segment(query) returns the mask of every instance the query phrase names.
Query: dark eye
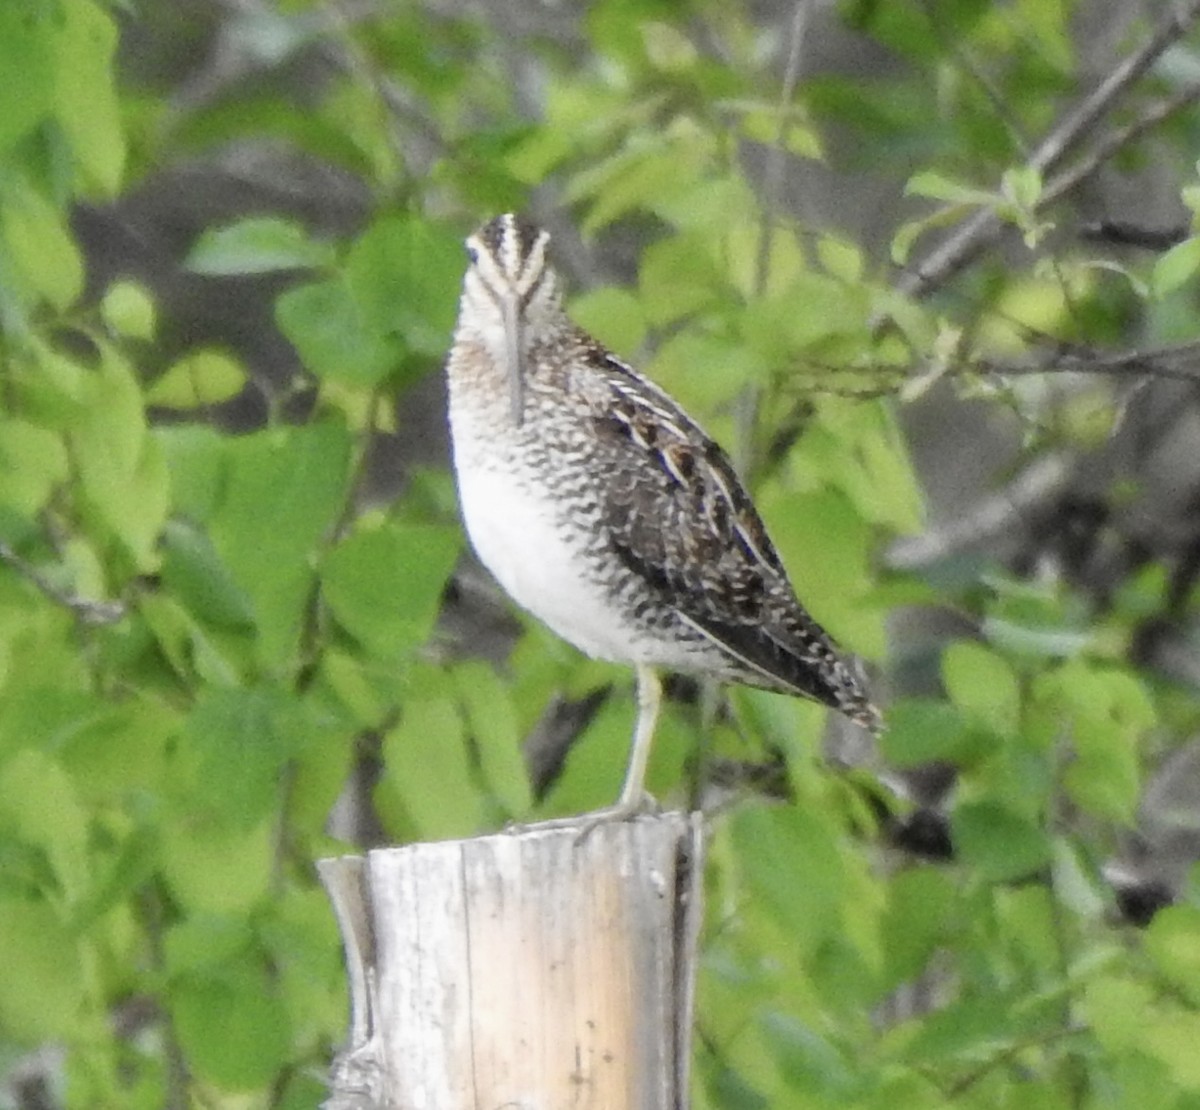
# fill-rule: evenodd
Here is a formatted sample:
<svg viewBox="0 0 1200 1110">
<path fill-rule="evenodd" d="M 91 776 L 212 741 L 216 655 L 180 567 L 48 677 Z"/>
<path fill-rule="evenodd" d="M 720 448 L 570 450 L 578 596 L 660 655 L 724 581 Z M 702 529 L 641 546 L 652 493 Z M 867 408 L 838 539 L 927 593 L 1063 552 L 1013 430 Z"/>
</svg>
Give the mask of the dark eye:
<svg viewBox="0 0 1200 1110">
<path fill-rule="evenodd" d="M 466 252 L 470 263 L 473 265 L 478 262 L 478 251 L 473 245 L 466 245 Z"/>
</svg>

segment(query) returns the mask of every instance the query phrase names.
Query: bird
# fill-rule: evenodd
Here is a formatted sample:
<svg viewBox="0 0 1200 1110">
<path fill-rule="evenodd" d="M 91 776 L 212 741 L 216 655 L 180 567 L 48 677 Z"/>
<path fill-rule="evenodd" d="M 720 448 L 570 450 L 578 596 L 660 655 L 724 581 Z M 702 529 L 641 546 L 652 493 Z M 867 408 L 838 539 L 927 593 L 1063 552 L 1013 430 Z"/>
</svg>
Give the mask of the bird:
<svg viewBox="0 0 1200 1110">
<path fill-rule="evenodd" d="M 577 326 L 565 312 L 561 277 L 549 258 L 550 234 L 521 215 L 507 213 L 490 219 L 465 239 L 468 260 L 446 370 L 452 459 L 464 528 L 478 558 L 516 603 L 588 656 L 634 667 L 637 714 L 624 780 L 617 804 L 593 812 L 601 819 L 625 820 L 650 806 L 643 782 L 661 702 L 661 672 L 672 671 L 802 696 L 828 705 L 875 735 L 883 724 L 857 664 L 808 613 L 796 596 L 780 557 L 729 458 L 672 397 Z"/>
</svg>

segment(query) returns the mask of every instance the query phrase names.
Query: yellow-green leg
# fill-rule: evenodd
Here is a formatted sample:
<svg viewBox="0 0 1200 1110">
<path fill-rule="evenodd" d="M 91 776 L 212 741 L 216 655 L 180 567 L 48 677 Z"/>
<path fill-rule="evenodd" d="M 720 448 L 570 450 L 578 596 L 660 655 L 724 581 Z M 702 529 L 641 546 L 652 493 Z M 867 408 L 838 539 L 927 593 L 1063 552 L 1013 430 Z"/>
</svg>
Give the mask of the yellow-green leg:
<svg viewBox="0 0 1200 1110">
<path fill-rule="evenodd" d="M 644 780 L 661 701 L 661 683 L 655 670 L 648 665 L 638 664 L 636 669 L 638 713 L 624 783 L 612 816 L 619 817 L 629 816 L 641 810 L 645 804 Z"/>
</svg>

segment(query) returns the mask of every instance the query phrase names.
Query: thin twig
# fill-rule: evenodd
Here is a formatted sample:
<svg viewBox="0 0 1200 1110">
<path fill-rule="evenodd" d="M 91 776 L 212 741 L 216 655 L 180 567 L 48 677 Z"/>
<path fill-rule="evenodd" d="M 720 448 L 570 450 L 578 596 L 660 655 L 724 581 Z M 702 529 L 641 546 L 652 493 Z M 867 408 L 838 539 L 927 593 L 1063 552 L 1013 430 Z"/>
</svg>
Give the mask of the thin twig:
<svg viewBox="0 0 1200 1110">
<path fill-rule="evenodd" d="M 1081 1025 L 1065 1025 L 1059 1028 L 1037 1033 L 1015 1041 L 965 1074 L 944 1091 L 947 1104 L 962 1095 L 994 1069 L 1009 1063 L 1017 1058 L 1023 1052 L 1029 1049 L 1045 1047 L 1063 1039 L 1082 1035 L 1088 1032 L 1088 1026 Z"/>
<path fill-rule="evenodd" d="M 755 293 L 759 296 L 766 294 L 770 269 L 772 234 L 777 213 L 781 207 L 785 170 L 785 145 L 792 103 L 799 77 L 804 42 L 812 0 L 797 0 L 788 36 L 788 51 L 779 96 L 778 128 L 765 165 L 761 216 L 755 268 Z M 759 384 L 751 383 L 740 391 L 734 402 L 734 465 L 744 479 L 751 480 L 758 463 L 757 439 L 756 435 L 763 390 Z"/>
<path fill-rule="evenodd" d="M 1200 380 L 1200 340 L 1171 346 L 1111 353 L 1074 349 L 1043 352 L 1023 361 L 1005 363 L 990 359 L 974 360 L 962 366 L 961 371 L 1000 376 L 1025 376 L 1052 372 L 1160 377 L 1193 382 Z"/>
<path fill-rule="evenodd" d="M 1038 210 L 1056 201 L 1076 187 L 1123 147 L 1156 127 L 1172 115 L 1200 99 L 1200 80 L 1185 86 L 1175 94 L 1154 104 L 1128 124 L 1109 133 L 1094 148 L 1068 169 L 1055 176 L 1044 188 L 1038 202 Z"/>
<path fill-rule="evenodd" d="M 890 570 L 917 571 L 943 561 L 952 555 L 984 545 L 1002 536 L 1014 534 L 1016 527 L 1033 508 L 1047 502 L 1065 488 L 1074 473 L 1074 458 L 1062 453 L 1045 456 L 1034 461 L 1003 489 L 984 497 L 967 513 L 958 515 L 916 536 L 902 537 L 890 545 L 884 557 L 885 564 Z"/>
<path fill-rule="evenodd" d="M 781 206 L 785 171 L 786 138 L 791 114 L 791 106 L 800 73 L 803 46 L 809 19 L 811 0 L 797 0 L 789 33 L 788 50 L 780 91 L 778 125 L 774 141 L 766 162 L 764 174 L 762 217 L 756 264 L 756 290 L 760 295 L 765 291 L 769 272 L 770 248 L 774 219 Z"/>
<path fill-rule="evenodd" d="M 1088 132 L 1127 88 L 1137 81 L 1169 47 L 1181 38 L 1200 15 L 1200 0 L 1189 0 L 1171 11 L 1144 45 L 1127 58 L 1044 138 L 1026 164 L 1045 175 L 1084 139 Z M 1004 225 L 993 211 L 981 208 L 965 220 L 916 267 L 904 272 L 897 281 L 899 291 L 915 298 L 926 297 L 971 261 L 1000 234 Z M 1145 127 L 1118 129 L 1094 152 L 1044 190 L 1039 202 L 1039 208 L 1063 195 Z M 1155 124 L 1193 98 L 1187 89 L 1180 95 L 1163 102 L 1151 119 Z"/>
<path fill-rule="evenodd" d="M 955 59 L 964 72 L 972 79 L 981 91 L 1022 156 L 1030 156 L 1029 137 L 1022 133 L 1015 113 L 1009 100 L 993 82 L 965 45 L 957 29 L 951 31 L 935 9 L 934 0 L 924 0 L 923 7 L 930 29 L 944 51 Z"/>
<path fill-rule="evenodd" d="M 1029 164 L 1043 172 L 1052 169 L 1083 138 L 1094 123 L 1106 112 L 1115 99 L 1142 76 L 1167 49 L 1187 33 L 1191 24 L 1200 16 L 1200 0 L 1188 0 L 1177 8 L 1173 7 L 1141 49 L 1128 57 L 1042 141 Z"/>
<path fill-rule="evenodd" d="M 84 599 L 73 593 L 57 586 L 29 562 L 16 553 L 10 545 L 0 539 L 0 560 L 30 582 L 47 598 L 70 611 L 85 624 L 96 625 L 116 623 L 125 617 L 129 607 L 122 601 L 93 601 Z"/>
</svg>

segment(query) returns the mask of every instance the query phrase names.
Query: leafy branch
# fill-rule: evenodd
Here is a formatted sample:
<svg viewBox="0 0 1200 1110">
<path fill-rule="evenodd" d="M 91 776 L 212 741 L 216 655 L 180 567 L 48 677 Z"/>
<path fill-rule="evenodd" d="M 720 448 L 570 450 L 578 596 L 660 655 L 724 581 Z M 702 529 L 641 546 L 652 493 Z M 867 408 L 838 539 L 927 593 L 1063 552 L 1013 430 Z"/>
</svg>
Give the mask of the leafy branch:
<svg viewBox="0 0 1200 1110">
<path fill-rule="evenodd" d="M 1200 0 L 1192 0 L 1170 11 L 1143 46 L 1127 58 L 1043 139 L 1025 165 L 1043 178 L 1077 148 L 1122 94 L 1141 78 L 1161 55 L 1187 33 L 1200 14 Z M 896 286 L 905 295 L 923 299 L 976 259 L 1002 235 L 1006 225 L 992 208 L 980 208 L 970 215 L 917 265 L 902 272 Z M 1151 107 L 1132 122 L 1110 133 L 1072 167 L 1049 180 L 1034 204 L 1034 211 L 1042 210 L 1081 183 L 1123 147 L 1200 97 L 1200 82 L 1191 82 L 1172 96 Z"/>
<path fill-rule="evenodd" d="M 37 568 L 17 553 L 7 542 L 0 540 L 0 561 L 7 565 L 37 588 L 39 592 L 56 604 L 68 610 L 85 625 L 105 625 L 119 622 L 128 614 L 128 604 L 123 601 L 99 601 L 86 599 L 71 591 L 58 586 Z"/>
</svg>

